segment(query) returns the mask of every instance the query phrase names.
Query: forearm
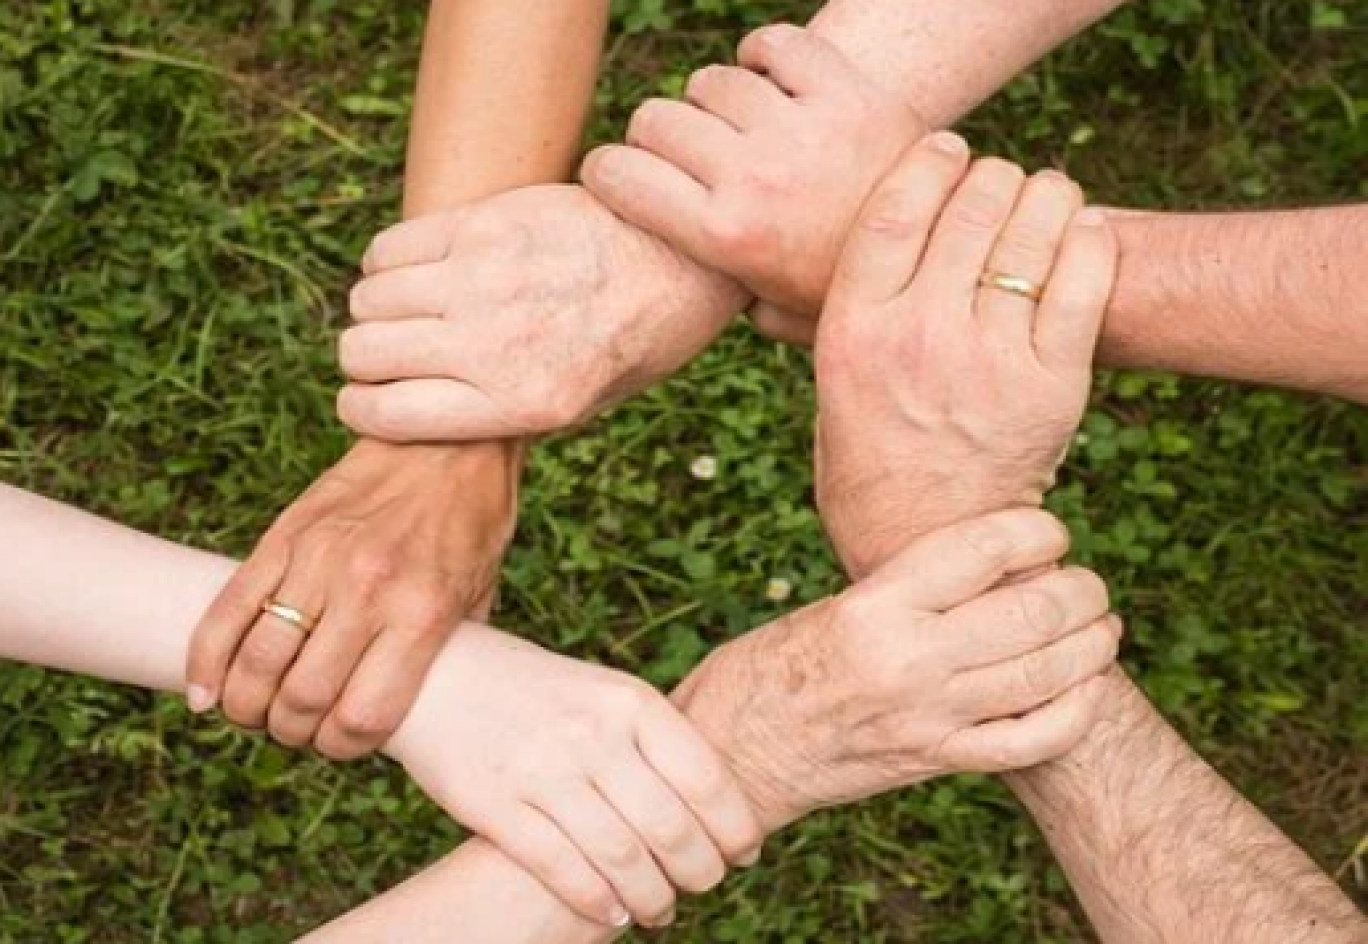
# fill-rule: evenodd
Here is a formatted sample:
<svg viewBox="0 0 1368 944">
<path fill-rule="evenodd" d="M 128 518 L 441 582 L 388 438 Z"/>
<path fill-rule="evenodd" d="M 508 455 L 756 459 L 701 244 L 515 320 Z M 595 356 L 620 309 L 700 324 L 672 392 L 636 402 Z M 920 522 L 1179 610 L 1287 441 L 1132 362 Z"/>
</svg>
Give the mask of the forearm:
<svg viewBox="0 0 1368 944">
<path fill-rule="evenodd" d="M 605 944 L 621 932 L 584 921 L 573 914 L 539 884 L 487 842 L 474 838 L 423 872 L 302 939 L 307 944 L 373 944 L 378 941 L 402 941 L 407 944 Z"/>
<path fill-rule="evenodd" d="M 1366 257 L 1363 238 L 1368 231 L 1368 205 L 1287 212 L 1194 215 L 1174 214 L 1118 214 L 1115 221 L 1122 243 L 1122 270 L 1109 313 L 1101 354 L 1105 361 L 1116 366 L 1152 368 L 1297 388 L 1368 402 L 1368 298 L 1354 283 Z"/>
<path fill-rule="evenodd" d="M 1110 944 L 1201 944 L 1236 940 L 1244 944 L 1350 943 L 1364 940 L 1368 927 L 1346 896 L 1301 850 L 1215 772 L 1172 729 L 1121 671 L 1114 672 L 1109 716 L 1097 726 L 1085 744 L 1061 761 L 1007 777 L 1009 783 L 1041 826 L 1102 939 Z"/>
<path fill-rule="evenodd" d="M 596 79 L 607 15 L 607 0 L 546 3 L 541 0 L 433 0 L 425 40 L 409 146 L 405 190 L 406 218 L 447 209 L 504 190 L 565 179 L 572 168 Z"/>
<path fill-rule="evenodd" d="M 1009 3 L 993 0 L 830 0 L 810 24 L 812 29 L 842 49 L 873 80 L 904 96 L 932 127 L 948 127 L 1037 60 L 1120 6 L 1125 0 L 1019 0 Z"/>
</svg>

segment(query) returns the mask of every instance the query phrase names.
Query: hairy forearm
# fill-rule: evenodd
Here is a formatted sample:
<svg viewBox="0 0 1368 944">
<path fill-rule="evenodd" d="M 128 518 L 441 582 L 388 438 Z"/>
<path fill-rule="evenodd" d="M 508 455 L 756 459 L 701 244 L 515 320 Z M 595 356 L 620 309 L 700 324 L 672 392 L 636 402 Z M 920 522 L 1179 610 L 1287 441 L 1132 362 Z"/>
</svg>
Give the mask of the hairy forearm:
<svg viewBox="0 0 1368 944">
<path fill-rule="evenodd" d="M 440 211 L 508 189 L 565 179 L 572 168 L 597 75 L 608 8 L 608 0 L 563 0 L 554 4 L 536 0 L 433 0 L 427 28 L 409 146 L 405 190 L 405 216 L 410 217 Z"/>
<path fill-rule="evenodd" d="M 1244 944 L 1348 943 L 1365 941 L 1368 927 L 1350 901 L 1306 855 L 1212 769 L 1172 729 L 1120 670 L 1114 672 L 1110 712 L 1081 748 L 1059 762 L 1009 776 L 1008 781 L 1039 823 L 1103 940 L 1111 944 L 1205 944 L 1228 941 Z"/>
<path fill-rule="evenodd" d="M 1124 248 L 1121 274 L 1108 319 L 1101 356 L 1112 365 L 1160 369 L 1296 388 L 1368 402 L 1368 295 L 1358 290 L 1354 277 L 1368 257 L 1368 205 L 1296 211 L 1234 214 L 1118 214 L 1115 221 Z"/>
<path fill-rule="evenodd" d="M 948 127 L 1037 60 L 1119 7 L 1125 0 L 1018 0 L 1009 4 L 995 0 L 830 0 L 810 26 L 861 65 L 869 78 L 904 96 L 932 127 Z"/>
</svg>

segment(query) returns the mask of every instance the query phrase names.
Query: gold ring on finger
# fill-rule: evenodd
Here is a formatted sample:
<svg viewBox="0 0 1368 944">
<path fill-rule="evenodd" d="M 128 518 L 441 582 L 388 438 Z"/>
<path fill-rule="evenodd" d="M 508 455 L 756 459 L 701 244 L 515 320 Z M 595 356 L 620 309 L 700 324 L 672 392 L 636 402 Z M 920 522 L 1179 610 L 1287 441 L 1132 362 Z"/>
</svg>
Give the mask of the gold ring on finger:
<svg viewBox="0 0 1368 944">
<path fill-rule="evenodd" d="M 317 619 L 297 608 L 275 600 L 270 600 L 262 606 L 262 612 L 273 616 L 293 626 L 306 635 L 310 634 L 317 626 Z"/>
<path fill-rule="evenodd" d="M 1025 278 L 1001 273 L 988 273 L 983 276 L 979 283 L 981 287 L 994 289 L 1018 296 L 1037 303 L 1041 301 L 1044 293 L 1043 287 Z"/>
</svg>

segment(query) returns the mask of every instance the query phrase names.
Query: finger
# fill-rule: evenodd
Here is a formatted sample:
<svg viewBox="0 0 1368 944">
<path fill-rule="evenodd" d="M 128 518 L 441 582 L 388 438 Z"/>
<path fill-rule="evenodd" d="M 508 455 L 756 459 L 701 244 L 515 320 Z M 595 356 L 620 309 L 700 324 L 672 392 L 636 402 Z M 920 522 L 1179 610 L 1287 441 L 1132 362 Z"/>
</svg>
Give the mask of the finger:
<svg viewBox="0 0 1368 944">
<path fill-rule="evenodd" d="M 552 819 L 537 809 L 519 804 L 514 811 L 490 817 L 488 823 L 470 823 L 471 827 L 487 838 L 514 861 L 531 873 L 554 895 L 587 920 L 613 927 L 625 927 L 631 923 L 631 917 L 608 882 L 603 878 L 589 860 Z"/>
<path fill-rule="evenodd" d="M 1101 716 L 1109 684 L 1104 676 L 1098 676 L 1071 689 L 1059 698 L 1036 711 L 1019 718 L 992 721 L 956 732 L 944 745 L 943 756 L 954 769 L 967 772 L 995 773 L 1032 767 L 1063 756 L 1079 744 Z"/>
<path fill-rule="evenodd" d="M 444 319 L 422 318 L 403 321 L 361 324 L 343 331 L 338 342 L 339 365 L 348 380 L 359 383 L 382 383 L 403 380 L 430 378 L 462 379 L 464 366 L 461 362 L 461 346 L 452 342 L 456 334 L 454 326 Z"/>
<path fill-rule="evenodd" d="M 930 232 L 965 174 L 969 159 L 969 147 L 962 137 L 947 131 L 930 136 L 910 149 L 870 195 L 847 241 L 834 278 L 843 298 L 859 303 L 880 303 L 891 299 L 909 284 L 918 271 Z"/>
<path fill-rule="evenodd" d="M 750 313 L 750 317 L 757 331 L 771 340 L 792 345 L 811 348 L 815 342 L 817 327 L 817 318 L 782 309 L 767 302 L 759 302 Z"/>
<path fill-rule="evenodd" d="M 274 740 L 291 747 L 304 747 L 314 741 L 323 720 L 342 695 L 348 681 L 379 629 L 378 625 L 366 618 L 365 611 L 358 606 L 343 602 L 331 606 L 318 628 L 306 641 L 301 652 L 287 673 L 269 710 L 268 726 Z"/>
<path fill-rule="evenodd" d="M 862 88 L 867 81 L 839 49 L 815 33 L 791 24 L 774 24 L 755 31 L 743 40 L 738 50 L 738 62 L 744 67 L 766 75 L 782 89 L 797 98 L 815 95 L 838 96 L 848 91 Z"/>
<path fill-rule="evenodd" d="M 765 839 L 763 827 L 732 772 L 718 754 L 687 720 L 668 704 L 643 718 L 637 732 L 637 743 L 645 760 L 692 812 L 727 862 L 740 865 L 752 864 Z"/>
<path fill-rule="evenodd" d="M 362 270 L 368 277 L 388 270 L 436 263 L 446 258 L 462 217 L 459 213 L 448 212 L 421 217 L 400 223 L 383 231 L 373 238 L 362 259 Z"/>
<path fill-rule="evenodd" d="M 1040 361 L 1050 369 L 1061 373 L 1072 368 L 1090 370 L 1107 307 L 1116 281 L 1119 262 L 1119 245 L 1114 229 L 1109 225 L 1104 211 L 1090 207 L 1077 214 L 1069 227 L 1054 273 L 1047 286 L 1036 321 L 1035 342 Z"/>
<path fill-rule="evenodd" d="M 337 396 L 337 415 L 343 423 L 360 435 L 396 443 L 476 441 L 517 437 L 544 432 L 525 428 L 509 419 L 487 394 L 472 385 L 455 380 L 423 379 L 380 385 L 347 385 Z"/>
<path fill-rule="evenodd" d="M 363 279 L 352 288 L 349 298 L 349 310 L 353 319 L 359 322 L 384 321 L 412 318 L 436 319 L 445 314 L 449 306 L 448 271 L 443 263 L 434 263 L 387 269 Z"/>
<path fill-rule="evenodd" d="M 954 641 L 956 654 L 950 659 L 958 670 L 978 668 L 1021 657 L 1052 644 L 1105 616 L 1111 607 L 1106 585 L 1097 575 L 1081 568 L 1066 568 L 1049 572 L 1021 583 L 995 590 L 946 614 L 945 637 Z"/>
<path fill-rule="evenodd" d="M 651 927 L 663 926 L 673 919 L 675 892 L 643 841 L 623 818 L 596 789 L 586 784 L 578 787 L 558 787 L 554 794 L 537 800 L 534 805 L 553 820 L 610 884 L 616 895 L 638 923 Z"/>
<path fill-rule="evenodd" d="M 952 525 L 919 539 L 873 575 L 869 580 L 896 586 L 902 608 L 941 613 L 976 599 L 1011 575 L 1056 563 L 1067 554 L 1071 537 L 1062 523 L 1048 512 L 1036 509 L 1013 509 Z"/>
<path fill-rule="evenodd" d="M 619 812 L 644 842 L 673 885 L 692 894 L 701 894 L 711 890 L 724 879 L 727 867 L 720 852 L 705 829 L 690 810 L 639 754 L 615 763 L 594 777 L 594 783 L 607 802 Z"/>
<path fill-rule="evenodd" d="M 265 728 L 270 705 L 286 673 L 302 647 L 309 630 L 263 610 L 243 641 L 229 669 L 222 698 L 224 712 L 230 720 L 243 727 L 257 729 Z M 329 541 L 315 540 L 304 545 L 298 552 L 277 592 L 270 599 L 298 610 L 316 626 L 325 614 L 328 558 L 332 545 Z"/>
<path fill-rule="evenodd" d="M 187 660 L 187 697 L 192 710 L 202 712 L 211 709 L 221 697 L 229 668 L 244 638 L 256 622 L 263 604 L 276 593 L 289 565 L 289 545 L 285 542 L 268 537 L 261 542 L 247 561 L 242 564 L 200 620 L 193 634 Z"/>
<path fill-rule="evenodd" d="M 686 85 L 685 99 L 742 132 L 771 121 L 785 109 L 793 107 L 794 101 L 771 81 L 747 69 L 720 65 L 711 65 L 694 72 Z"/>
<path fill-rule="evenodd" d="M 670 163 L 705 186 L 711 186 L 723 172 L 728 161 L 734 158 L 741 145 L 741 137 L 729 124 L 691 104 L 665 99 L 651 99 L 642 104 L 633 115 L 626 132 L 626 143 L 650 152 Z"/>
<path fill-rule="evenodd" d="M 994 250 L 987 269 L 988 273 L 1024 279 L 1043 288 L 1048 283 L 1070 221 L 1082 205 L 1083 195 L 1077 184 L 1057 172 L 1047 171 L 1033 177 L 1026 185 L 1020 200 Z M 1033 343 L 1034 324 L 1039 302 L 992 286 L 981 286 L 978 294 L 976 316 L 983 329 L 1002 339 L 1011 351 L 1029 352 Z"/>
<path fill-rule="evenodd" d="M 1108 616 L 1050 645 L 1020 657 L 958 675 L 953 683 L 954 697 L 960 716 L 975 723 L 1020 715 L 1039 708 L 1085 681 L 1104 672 L 1115 662 L 1120 646 L 1119 620 Z"/>
<path fill-rule="evenodd" d="M 927 248 L 921 271 L 924 277 L 928 304 L 944 304 L 948 310 L 960 310 L 961 302 L 972 301 L 995 246 L 1017 203 L 1024 185 L 1024 174 L 1018 166 L 1002 160 L 989 158 L 977 161 L 943 211 Z"/>
<path fill-rule="evenodd" d="M 705 264 L 715 255 L 709 241 L 704 238 L 706 221 L 711 209 L 709 194 L 703 185 L 666 159 L 641 148 L 613 145 L 599 148 L 589 154 L 582 167 L 582 178 L 587 188 L 614 213 L 633 225 L 657 236 L 682 253 Z"/>
<path fill-rule="evenodd" d="M 353 760 L 374 752 L 387 742 L 409 713 L 427 674 L 451 631 L 459 623 L 460 613 L 439 620 L 415 624 L 403 619 L 393 620 L 377 635 L 356 665 L 341 696 L 321 724 L 315 743 L 319 752 L 328 758 L 339 761 Z"/>
</svg>

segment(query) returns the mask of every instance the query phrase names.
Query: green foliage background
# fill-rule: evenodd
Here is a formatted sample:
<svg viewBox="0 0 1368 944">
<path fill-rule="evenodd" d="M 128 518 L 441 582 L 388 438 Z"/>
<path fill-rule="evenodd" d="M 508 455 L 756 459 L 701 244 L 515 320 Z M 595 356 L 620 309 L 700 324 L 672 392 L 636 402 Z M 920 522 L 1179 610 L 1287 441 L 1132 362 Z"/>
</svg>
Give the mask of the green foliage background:
<svg viewBox="0 0 1368 944">
<path fill-rule="evenodd" d="M 0 477 L 176 539 L 238 554 L 346 443 L 331 416 L 332 343 L 355 262 L 371 233 L 394 218 L 422 4 L 359 0 L 11 0 L 0 7 Z M 1368 422 L 1360 409 L 1149 374 L 1104 376 L 1056 505 L 1077 532 L 1079 557 L 1107 574 L 1131 626 L 1127 660 L 1174 722 L 1309 847 L 1361 902 L 1368 900 L 1368 636 Z M 0 666 L 0 942 L 267 942 L 284 941 L 398 880 L 451 846 L 458 833 L 384 762 L 330 768 L 212 722 L 192 722 L 178 702 L 21 667 Z M 789 606 L 825 595 L 839 582 L 809 503 L 809 361 L 738 329 L 677 380 L 537 455 L 499 622 L 551 645 L 670 682 L 710 646 L 777 613 L 764 588 L 776 576 L 797 588 Z M 1161 208 L 1254 207 L 1368 198 L 1368 7 L 1350 0 L 1159 0 L 1131 6 L 1018 82 L 966 125 L 976 146 L 1036 165 L 1067 166 L 1103 202 Z M 772 841 L 763 864 L 686 911 L 666 941 L 1079 941 L 1088 935 L 1037 834 L 995 783 L 965 777 L 809 821 Z M 611 136 L 643 95 L 676 91 L 694 65 L 724 57 L 749 26 L 804 15 L 813 4 L 771 0 L 618 0 L 595 137 Z M 707 454 L 720 463 L 716 480 L 694 480 L 689 463 Z"/>
</svg>

